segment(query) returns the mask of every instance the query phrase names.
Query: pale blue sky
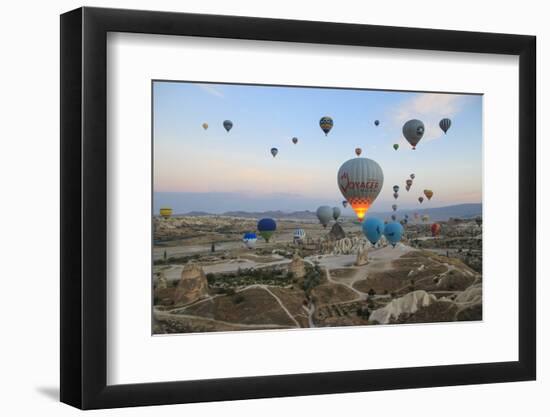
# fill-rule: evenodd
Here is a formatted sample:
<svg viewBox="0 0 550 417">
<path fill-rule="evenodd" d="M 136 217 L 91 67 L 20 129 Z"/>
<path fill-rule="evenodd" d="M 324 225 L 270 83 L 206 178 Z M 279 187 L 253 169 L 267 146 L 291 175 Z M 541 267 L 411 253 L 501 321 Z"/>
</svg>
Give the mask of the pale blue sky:
<svg viewBox="0 0 550 417">
<path fill-rule="evenodd" d="M 221 212 L 228 210 L 315 210 L 318 204 L 339 205 L 343 198 L 337 186 L 336 177 L 339 166 L 348 159 L 355 157 L 354 149 L 361 146 L 364 156 L 375 160 L 381 165 L 385 177 L 382 192 L 370 210 L 385 211 L 394 203 L 392 186 L 397 183 L 401 187 L 398 205 L 402 208 L 415 208 L 424 187 L 434 190 L 432 201 L 423 203 L 422 208 L 436 207 L 460 203 L 481 203 L 482 173 L 482 96 L 381 91 L 185 83 L 173 82 L 154 82 L 154 175 L 155 211 L 162 205 L 176 205 L 173 210 L 178 213 L 194 210 Z M 414 152 L 401 135 L 402 124 L 412 118 L 423 119 L 427 131 Z M 335 125 L 327 138 L 319 127 L 319 119 L 325 115 L 332 116 Z M 452 118 L 452 127 L 445 136 L 437 125 L 442 117 Z M 417 176 L 410 192 L 405 192 L 405 181 L 413 171 Z M 228 118 L 235 124 L 228 134 L 221 123 Z M 273 146 L 280 151 L 275 159 L 269 152 Z M 165 192 L 187 193 L 177 198 Z M 300 140 L 296 146 L 290 141 L 294 135 Z M 400 143 L 399 151 L 392 150 L 393 143 Z M 206 131 L 200 126 L 204 121 L 210 125 Z M 380 120 L 380 126 L 374 126 L 374 119 Z"/>
</svg>

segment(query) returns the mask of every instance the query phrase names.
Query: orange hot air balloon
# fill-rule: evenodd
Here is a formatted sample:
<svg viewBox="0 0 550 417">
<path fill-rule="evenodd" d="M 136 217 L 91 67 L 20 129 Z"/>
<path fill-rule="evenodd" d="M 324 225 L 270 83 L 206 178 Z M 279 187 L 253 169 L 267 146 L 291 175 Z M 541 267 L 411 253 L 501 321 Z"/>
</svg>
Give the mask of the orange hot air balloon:
<svg viewBox="0 0 550 417">
<path fill-rule="evenodd" d="M 337 183 L 342 194 L 355 212 L 359 221 L 362 221 L 368 210 L 379 194 L 383 185 L 384 177 L 382 169 L 376 161 L 366 158 L 359 157 L 351 159 L 342 164 L 337 175 Z"/>
<path fill-rule="evenodd" d="M 424 189 L 424 195 L 429 199 L 427 200 L 431 200 L 431 199 L 433 195 L 433 191 L 431 190 L 426 189 L 425 191 Z"/>
<path fill-rule="evenodd" d="M 436 223 L 434 223 L 433 225 L 432 223 L 431 230 L 432 236 L 435 237 L 439 235 L 441 230 L 441 228 L 440 224 Z"/>
<path fill-rule="evenodd" d="M 360 156 L 362 152 L 362 149 L 360 148 L 355 148 L 355 152 L 357 156 Z"/>
</svg>

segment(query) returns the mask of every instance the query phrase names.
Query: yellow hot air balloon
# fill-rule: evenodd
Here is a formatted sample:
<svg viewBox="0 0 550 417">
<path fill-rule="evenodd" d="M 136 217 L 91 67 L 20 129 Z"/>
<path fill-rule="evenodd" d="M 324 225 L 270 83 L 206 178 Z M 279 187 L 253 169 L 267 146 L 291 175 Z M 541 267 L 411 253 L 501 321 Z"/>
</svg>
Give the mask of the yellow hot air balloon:
<svg viewBox="0 0 550 417">
<path fill-rule="evenodd" d="M 171 217 L 172 213 L 172 209 L 168 207 L 162 207 L 160 210 L 160 214 L 163 218 L 167 219 Z"/>
<path fill-rule="evenodd" d="M 429 199 L 427 200 L 431 200 L 431 199 L 433 195 L 433 191 L 428 189 L 427 189 L 425 190 L 424 191 L 424 195 Z"/>
<path fill-rule="evenodd" d="M 203 123 L 202 126 L 204 130 L 207 130 L 209 126 L 208 127 L 208 123 Z"/>
</svg>

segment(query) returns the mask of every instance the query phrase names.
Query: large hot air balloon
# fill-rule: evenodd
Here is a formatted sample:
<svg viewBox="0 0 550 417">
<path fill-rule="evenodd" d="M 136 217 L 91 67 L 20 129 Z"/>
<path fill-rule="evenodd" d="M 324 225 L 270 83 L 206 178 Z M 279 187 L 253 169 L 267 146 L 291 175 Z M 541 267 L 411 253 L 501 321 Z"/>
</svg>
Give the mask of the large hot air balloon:
<svg viewBox="0 0 550 417">
<path fill-rule="evenodd" d="M 333 210 L 331 207 L 327 206 L 321 206 L 316 210 L 316 214 L 321 224 L 326 228 L 326 227 L 333 218 Z"/>
<path fill-rule="evenodd" d="M 396 211 L 398 207 L 397 204 L 393 204 L 392 206 L 392 210 L 395 211 Z"/>
<path fill-rule="evenodd" d="M 305 231 L 301 228 L 297 228 L 294 232 L 293 237 L 295 241 L 302 241 L 305 239 L 306 235 Z"/>
<path fill-rule="evenodd" d="M 397 144 L 393 144 L 393 146 L 394 150 L 398 150 L 399 146 L 399 144 L 395 143 Z"/>
<path fill-rule="evenodd" d="M 398 192 L 400 187 L 398 185 L 394 185 L 393 187 L 393 191 L 396 193 Z"/>
<path fill-rule="evenodd" d="M 226 120 L 223 122 L 223 126 L 226 130 L 228 132 L 232 129 L 233 125 L 233 124 L 230 120 Z"/>
<path fill-rule="evenodd" d="M 424 192 L 424 195 L 429 199 L 427 200 L 431 200 L 431 199 L 433 195 L 433 191 L 431 190 L 426 189 L 422 192 Z"/>
<path fill-rule="evenodd" d="M 419 203 L 422 204 L 424 200 L 424 198 L 420 196 L 418 199 Z"/>
<path fill-rule="evenodd" d="M 162 207 L 159 212 L 160 216 L 166 219 L 170 218 L 172 214 L 172 209 L 168 207 Z"/>
<path fill-rule="evenodd" d="M 379 126 L 380 123 L 379 120 L 375 120 L 374 122 L 375 126 Z"/>
<path fill-rule="evenodd" d="M 327 136 L 328 134 L 332 128 L 334 123 L 332 118 L 328 116 L 325 116 L 321 118 L 319 122 L 320 127 Z"/>
<path fill-rule="evenodd" d="M 399 241 L 400 241 L 403 233 L 403 228 L 401 224 L 396 222 L 393 222 L 386 225 L 385 224 L 384 230 L 384 234 L 386 238 L 390 243 L 394 248 Z"/>
<path fill-rule="evenodd" d="M 207 130 L 208 128 L 208 123 L 203 123 L 202 126 L 204 130 Z"/>
<path fill-rule="evenodd" d="M 250 249 L 254 248 L 255 245 L 257 240 L 257 235 L 254 233 L 245 233 L 243 237 L 243 242 L 246 246 L 246 247 Z"/>
<path fill-rule="evenodd" d="M 355 148 L 355 152 L 357 156 L 360 156 L 362 152 L 362 149 L 360 148 Z"/>
<path fill-rule="evenodd" d="M 394 222 L 397 218 L 398 217 L 394 214 L 393 215 L 392 213 L 391 218 Z"/>
<path fill-rule="evenodd" d="M 273 157 L 277 157 L 276 156 L 278 153 L 278 149 L 276 148 L 271 148 L 271 150 L 270 151 Z"/>
<path fill-rule="evenodd" d="M 277 227 L 275 220 L 271 218 L 264 218 L 258 221 L 257 228 L 261 236 L 268 242 L 271 237 L 275 231 Z"/>
<path fill-rule="evenodd" d="M 367 217 L 362 225 L 362 230 L 364 234 L 372 245 L 375 245 L 379 240 L 384 232 L 384 223 L 380 219 L 372 217 Z"/>
<path fill-rule="evenodd" d="M 443 131 L 446 135 L 446 133 L 451 126 L 451 120 L 447 118 L 440 119 L 439 126 Z"/>
<path fill-rule="evenodd" d="M 354 158 L 343 163 L 338 172 L 337 177 L 337 183 L 342 194 L 349 203 L 360 221 L 362 221 L 371 205 L 372 205 L 382 189 L 384 178 L 383 172 L 380 166 L 376 161 L 366 158 Z"/>
<path fill-rule="evenodd" d="M 393 195 L 394 199 L 397 199 L 399 195 L 397 192 L 394 192 Z"/>
<path fill-rule="evenodd" d="M 412 173 L 411 172 L 410 177 L 413 181 L 415 179 L 415 175 L 416 174 Z"/>
<path fill-rule="evenodd" d="M 298 143 L 298 139 L 297 137 L 293 137 L 292 140 L 293 144 L 297 144 Z"/>
<path fill-rule="evenodd" d="M 424 125 L 422 121 L 415 119 L 413 119 L 408 121 L 404 124 L 402 129 L 403 135 L 407 141 L 411 144 L 413 150 L 416 149 L 416 146 L 423 136 L 425 129 Z"/>
<path fill-rule="evenodd" d="M 339 207 L 333 207 L 333 219 L 336 221 L 340 216 L 341 215 L 341 211 Z"/>
<path fill-rule="evenodd" d="M 343 207 L 346 208 L 347 208 L 348 204 L 347 200 L 343 200 L 342 203 Z"/>
<path fill-rule="evenodd" d="M 432 236 L 434 237 L 440 234 L 441 228 L 440 224 L 436 223 L 434 223 L 433 225 L 432 223 L 431 230 Z"/>
</svg>

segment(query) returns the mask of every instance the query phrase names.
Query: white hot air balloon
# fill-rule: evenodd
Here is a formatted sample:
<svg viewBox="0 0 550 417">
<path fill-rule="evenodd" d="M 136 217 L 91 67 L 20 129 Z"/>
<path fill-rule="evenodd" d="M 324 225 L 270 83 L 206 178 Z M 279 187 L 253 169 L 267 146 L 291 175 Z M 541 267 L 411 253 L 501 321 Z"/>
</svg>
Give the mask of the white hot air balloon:
<svg viewBox="0 0 550 417">
<path fill-rule="evenodd" d="M 342 194 L 351 206 L 360 221 L 362 221 L 368 210 L 379 194 L 383 185 L 384 177 L 382 169 L 376 161 L 366 158 L 354 158 L 343 163 L 338 172 L 337 177 L 338 186 Z"/>
<path fill-rule="evenodd" d="M 317 208 L 316 214 L 321 224 L 326 228 L 326 227 L 333 218 L 333 210 L 331 207 L 327 206 L 321 206 Z"/>
</svg>

